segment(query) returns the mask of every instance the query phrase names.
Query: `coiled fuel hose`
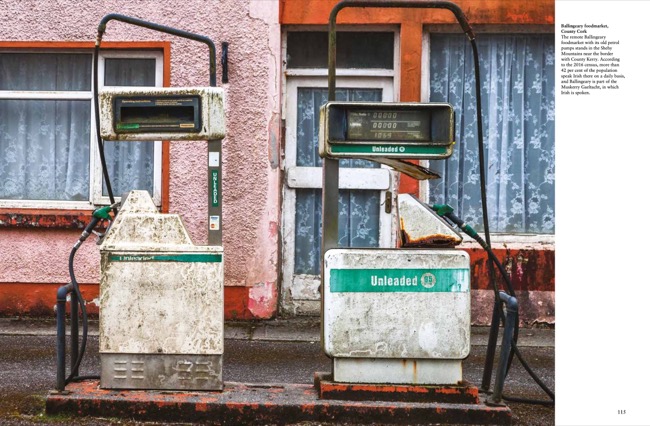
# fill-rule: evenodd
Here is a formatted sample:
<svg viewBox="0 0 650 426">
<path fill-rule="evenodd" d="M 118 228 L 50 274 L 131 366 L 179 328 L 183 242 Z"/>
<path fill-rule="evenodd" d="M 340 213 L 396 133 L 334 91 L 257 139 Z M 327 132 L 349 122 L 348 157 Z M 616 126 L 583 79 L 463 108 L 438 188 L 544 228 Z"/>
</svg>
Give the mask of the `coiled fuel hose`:
<svg viewBox="0 0 650 426">
<path fill-rule="evenodd" d="M 77 241 L 74 245 L 69 257 L 68 265 L 70 278 L 73 287 L 73 291 L 76 296 L 82 316 L 82 338 L 77 358 L 69 376 L 65 380 L 65 384 L 75 381 L 90 379 L 99 379 L 99 376 L 74 376 L 78 370 L 84 355 L 87 342 L 88 328 L 88 319 L 85 300 L 82 294 L 74 272 L 74 258 L 79 248 L 88 237 L 93 233 L 94 229 L 101 221 L 105 220 L 110 221 L 110 210 L 117 207 L 117 202 L 115 204 L 96 209 L 93 213 L 91 221 L 86 227 Z"/>
<path fill-rule="evenodd" d="M 469 225 L 453 213 L 453 209 L 448 205 L 433 205 L 432 208 L 437 214 L 445 218 L 479 243 L 480 246 L 487 252 L 489 257 L 497 267 L 506 285 L 508 292 L 511 296 L 516 297 L 511 281 L 504 267 L 484 239 Z M 506 371 L 509 371 L 513 353 L 520 362 L 522 366 L 533 379 L 552 400 L 537 400 L 514 397 L 503 395 L 503 399 L 514 402 L 519 402 L 543 405 L 554 405 L 554 394 L 542 381 L 535 373 L 523 357 L 516 344 L 519 326 L 518 319 L 515 324 L 515 333 L 513 337 L 511 353 Z M 500 314 L 501 321 L 505 324 L 505 317 L 501 309 Z M 495 296 L 499 300 L 498 288 L 494 288 Z"/>
</svg>

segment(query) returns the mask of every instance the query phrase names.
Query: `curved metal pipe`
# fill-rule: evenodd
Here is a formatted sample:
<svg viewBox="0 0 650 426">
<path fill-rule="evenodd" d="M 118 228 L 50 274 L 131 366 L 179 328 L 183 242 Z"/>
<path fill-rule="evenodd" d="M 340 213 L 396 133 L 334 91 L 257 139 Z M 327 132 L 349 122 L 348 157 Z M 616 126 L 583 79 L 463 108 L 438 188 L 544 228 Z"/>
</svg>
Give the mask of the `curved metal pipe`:
<svg viewBox="0 0 650 426">
<path fill-rule="evenodd" d="M 470 40 L 474 40 L 475 35 L 464 13 L 460 7 L 452 2 L 444 1 L 418 0 L 343 0 L 334 6 L 330 14 L 328 30 L 329 37 L 328 56 L 328 101 L 335 101 L 336 79 L 336 48 L 336 19 L 338 14 L 342 9 L 350 7 L 360 8 L 364 7 L 387 8 L 431 8 L 446 9 L 452 12 L 460 25 Z"/>
<path fill-rule="evenodd" d="M 504 292 L 499 292 L 500 301 L 505 304 L 506 310 L 506 317 L 498 366 L 496 374 L 494 390 L 491 396 L 487 399 L 486 404 L 491 405 L 500 406 L 505 405 L 502 400 L 503 389 L 508 369 L 508 363 L 510 356 L 513 341 L 515 326 L 518 321 L 518 302 L 516 298 Z"/>
<path fill-rule="evenodd" d="M 66 303 L 67 295 L 74 290 L 72 282 L 58 288 L 57 293 L 56 311 L 57 325 L 57 376 L 55 389 L 59 392 L 65 391 L 65 382 L 66 378 L 65 374 L 66 370 L 65 364 L 66 354 L 65 339 L 66 341 L 66 326 L 65 321 Z"/>
<path fill-rule="evenodd" d="M 216 55 L 216 48 L 211 39 L 205 36 L 174 28 L 150 22 L 124 15 L 112 13 L 103 17 L 98 27 L 98 33 L 96 45 L 99 45 L 104 32 L 106 31 L 106 26 L 109 21 L 115 20 L 146 28 L 165 33 L 197 41 L 205 44 L 209 47 L 210 61 L 210 86 L 216 87 L 217 78 Z"/>
</svg>

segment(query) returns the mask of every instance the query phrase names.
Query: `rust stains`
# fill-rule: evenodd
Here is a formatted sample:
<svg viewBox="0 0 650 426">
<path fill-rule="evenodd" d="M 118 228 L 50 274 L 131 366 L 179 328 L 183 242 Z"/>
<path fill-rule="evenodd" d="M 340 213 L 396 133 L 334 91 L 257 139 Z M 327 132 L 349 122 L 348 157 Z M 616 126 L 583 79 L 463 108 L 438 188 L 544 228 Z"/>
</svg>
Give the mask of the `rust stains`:
<svg viewBox="0 0 650 426">
<path fill-rule="evenodd" d="M 333 382 L 331 376 L 327 376 L 323 373 L 316 373 L 315 384 L 321 399 L 328 400 L 373 401 L 431 402 L 465 404 L 474 404 L 479 402 L 479 395 L 478 388 L 463 382 L 457 385 L 410 385 L 388 384 L 357 384 Z M 413 366 L 415 372 L 417 367 Z"/>
<path fill-rule="evenodd" d="M 40 228 L 84 229 L 92 218 L 92 210 L 84 211 L 47 211 L 35 209 L 21 209 L 17 210 L 5 209 L 0 209 L 0 227 Z"/>
<path fill-rule="evenodd" d="M 555 250 L 549 250 L 493 248 L 494 253 L 504 266 L 515 291 L 555 291 Z M 488 254 L 482 249 L 464 249 L 470 254 L 471 270 L 471 289 L 491 290 L 489 277 Z M 497 282 L 500 287 L 506 288 L 502 279 L 497 270 Z"/>
<path fill-rule="evenodd" d="M 408 233 L 401 229 L 401 247 L 420 248 L 431 248 L 452 247 L 458 245 L 461 241 L 461 240 L 451 235 L 443 234 L 434 234 L 419 238 L 412 238 Z"/>
</svg>

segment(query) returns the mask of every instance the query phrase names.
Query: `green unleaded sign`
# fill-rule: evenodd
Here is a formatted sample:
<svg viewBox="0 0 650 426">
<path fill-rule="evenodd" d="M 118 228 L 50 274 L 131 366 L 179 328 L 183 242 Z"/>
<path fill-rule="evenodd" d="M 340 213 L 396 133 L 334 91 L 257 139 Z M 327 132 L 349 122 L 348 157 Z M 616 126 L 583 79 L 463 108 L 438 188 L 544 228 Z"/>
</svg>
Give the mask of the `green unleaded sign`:
<svg viewBox="0 0 650 426">
<path fill-rule="evenodd" d="M 449 147 L 431 146 L 423 146 L 403 144 L 398 145 L 393 143 L 384 145 L 380 144 L 373 145 L 359 144 L 330 144 L 331 152 L 339 154 L 347 153 L 354 154 L 393 154 L 404 155 L 409 154 L 420 155 L 424 154 L 437 155 L 442 155 L 446 153 Z"/>
<path fill-rule="evenodd" d="M 214 170 L 212 171 L 211 172 L 211 178 L 210 182 L 211 192 L 210 190 L 211 198 L 211 206 L 214 207 L 218 207 L 219 205 L 218 179 L 218 170 Z"/>
<path fill-rule="evenodd" d="M 456 269 L 330 269 L 330 292 L 469 292 L 469 269 L 464 268 Z"/>
<path fill-rule="evenodd" d="M 218 263 L 222 262 L 222 254 L 209 254 L 199 253 L 195 254 L 189 253 L 183 254 L 157 255 L 111 255 L 109 261 L 134 262 L 188 262 L 192 263 L 196 262 L 201 263 Z"/>
</svg>

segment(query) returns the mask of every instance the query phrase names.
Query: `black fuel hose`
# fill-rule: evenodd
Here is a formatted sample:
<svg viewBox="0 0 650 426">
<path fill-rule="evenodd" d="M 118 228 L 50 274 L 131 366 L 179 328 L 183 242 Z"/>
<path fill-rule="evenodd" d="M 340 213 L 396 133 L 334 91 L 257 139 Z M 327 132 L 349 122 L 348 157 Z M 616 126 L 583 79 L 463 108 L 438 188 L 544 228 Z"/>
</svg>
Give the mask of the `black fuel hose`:
<svg viewBox="0 0 650 426">
<path fill-rule="evenodd" d="M 517 319 L 515 326 L 515 335 L 513 338 L 512 347 L 507 370 L 508 372 L 512 361 L 513 353 L 517 358 L 522 366 L 528 373 L 531 377 L 553 401 L 546 401 L 530 400 L 521 398 L 517 398 L 517 402 L 524 402 L 548 405 L 554 405 L 554 394 L 541 380 L 534 372 L 525 360 L 519 350 L 516 344 L 516 335 L 518 334 L 519 324 Z M 486 251 L 491 259 L 497 267 L 503 279 L 506 283 L 507 288 L 512 292 L 511 296 L 516 297 L 512 284 L 505 269 L 502 264 L 488 245 L 480 236 L 476 235 L 474 238 Z M 505 325 L 505 317 L 502 311 L 500 311 L 501 320 Z M 504 400 L 509 397 L 503 396 Z"/>
<path fill-rule="evenodd" d="M 79 248 L 88 237 L 92 234 L 95 227 L 103 220 L 109 220 L 109 228 L 110 226 L 110 209 L 117 211 L 117 202 L 108 206 L 96 209 L 93 213 L 91 220 L 82 233 L 78 240 L 74 245 L 69 257 L 68 265 L 70 278 L 74 292 L 82 314 L 82 339 L 78 354 L 70 374 L 65 380 L 65 384 L 75 381 L 87 379 L 98 379 L 100 376 L 75 376 L 78 370 L 84 355 L 87 342 L 88 328 L 88 320 L 85 300 L 84 299 L 74 272 L 74 258 Z"/>
<path fill-rule="evenodd" d="M 101 33 L 98 33 L 94 51 L 93 62 L 93 91 L 94 111 L 96 136 L 103 176 L 111 205 L 115 205 L 115 200 L 106 162 L 104 147 L 104 143 L 101 136 L 100 129 L 99 93 L 98 89 L 99 85 L 98 80 L 99 79 L 98 72 L 99 53 L 102 35 Z M 113 214 L 117 215 L 117 210 L 115 209 Z"/>
<path fill-rule="evenodd" d="M 489 258 L 497 267 L 502 277 L 511 296 L 516 297 L 512 284 L 507 272 L 502 264 L 485 240 L 469 225 L 451 211 L 447 210 L 442 210 L 438 205 L 433 209 L 439 212 L 448 220 L 478 242 L 481 247 L 488 253 Z M 540 379 L 524 359 L 516 345 L 519 326 L 518 319 L 515 324 L 515 334 L 513 337 L 511 353 L 509 355 L 508 365 L 506 371 L 506 375 L 510 368 L 513 356 L 516 356 L 524 368 L 532 378 L 553 401 L 537 400 L 509 397 L 502 395 L 503 399 L 515 402 L 521 402 L 545 405 L 554 405 L 554 394 Z M 502 311 L 500 311 L 499 319 L 505 324 L 505 317 Z M 496 288 L 496 297 L 500 297 Z"/>
<path fill-rule="evenodd" d="M 78 370 L 84 355 L 87 342 L 88 328 L 88 320 L 85 300 L 82 294 L 74 272 L 74 258 L 79 248 L 82 244 L 92 232 L 102 219 L 94 216 L 82 233 L 78 240 L 74 245 L 69 257 L 68 265 L 70 278 L 82 315 L 82 339 L 77 358 L 69 376 L 65 379 L 65 384 L 75 381 L 82 380 L 88 378 L 98 379 L 100 376 L 75 376 L 74 373 Z"/>
<path fill-rule="evenodd" d="M 474 232 L 475 236 L 468 234 L 478 241 L 481 246 L 487 251 L 489 257 L 488 266 L 490 282 L 495 294 L 495 307 L 500 305 L 500 300 L 494 265 L 496 265 L 505 282 L 510 295 L 516 297 L 512 284 L 503 266 L 491 250 L 489 223 L 489 217 L 487 209 L 486 166 L 484 149 L 481 96 L 479 61 L 478 47 L 473 33 L 467 33 L 472 49 L 474 65 L 475 84 L 477 125 L 480 182 L 483 226 L 485 238 L 484 240 Z M 554 405 L 554 394 L 538 377 L 523 358 L 516 345 L 518 335 L 519 325 L 517 320 L 515 327 L 511 351 L 507 368 L 508 372 L 514 354 L 532 378 L 546 393 L 553 401 L 546 401 L 518 398 L 516 402 L 522 402 L 545 405 Z M 500 315 L 501 320 L 505 325 L 505 316 L 501 310 Z M 503 399 L 512 400 L 507 397 L 503 395 Z"/>
</svg>

